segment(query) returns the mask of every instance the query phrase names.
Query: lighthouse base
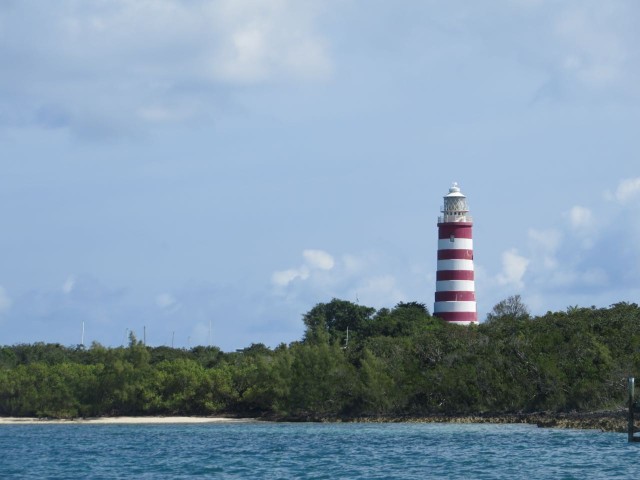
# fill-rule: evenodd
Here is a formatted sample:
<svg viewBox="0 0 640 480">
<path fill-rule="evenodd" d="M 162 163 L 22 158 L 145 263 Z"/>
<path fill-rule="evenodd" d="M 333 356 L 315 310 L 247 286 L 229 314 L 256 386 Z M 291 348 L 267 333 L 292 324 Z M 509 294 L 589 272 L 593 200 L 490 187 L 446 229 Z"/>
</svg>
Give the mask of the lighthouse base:
<svg viewBox="0 0 640 480">
<path fill-rule="evenodd" d="M 477 315 L 476 311 L 470 312 L 458 312 L 434 311 L 434 316 L 442 319 L 450 323 L 454 323 L 456 324 L 463 325 L 478 324 Z"/>
</svg>

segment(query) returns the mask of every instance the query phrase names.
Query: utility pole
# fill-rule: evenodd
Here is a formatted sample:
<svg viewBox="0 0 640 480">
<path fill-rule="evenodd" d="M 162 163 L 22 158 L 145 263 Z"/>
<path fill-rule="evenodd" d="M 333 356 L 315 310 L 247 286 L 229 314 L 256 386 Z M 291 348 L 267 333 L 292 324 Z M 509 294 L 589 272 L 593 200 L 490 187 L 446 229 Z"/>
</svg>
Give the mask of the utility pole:
<svg viewBox="0 0 640 480">
<path fill-rule="evenodd" d="M 640 442 L 640 437 L 635 436 L 636 427 L 635 426 L 635 413 L 638 413 L 639 407 L 634 400 L 635 386 L 635 377 L 628 377 L 628 442 Z"/>
</svg>

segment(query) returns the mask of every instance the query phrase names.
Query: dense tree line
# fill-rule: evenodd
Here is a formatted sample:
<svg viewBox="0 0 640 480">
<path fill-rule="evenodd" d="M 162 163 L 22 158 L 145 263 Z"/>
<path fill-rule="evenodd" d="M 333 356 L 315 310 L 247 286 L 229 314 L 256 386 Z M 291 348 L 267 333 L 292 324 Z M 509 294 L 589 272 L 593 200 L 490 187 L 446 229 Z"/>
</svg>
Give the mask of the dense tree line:
<svg viewBox="0 0 640 480">
<path fill-rule="evenodd" d="M 619 303 L 607 308 L 573 308 L 532 318 L 519 297 L 511 297 L 495 306 L 485 322 L 477 326 L 464 327 L 448 324 L 430 315 L 424 305 L 412 302 L 378 310 L 341 300 L 318 304 L 304 315 L 305 333 L 301 341 L 271 349 L 259 343 L 234 353 L 225 353 L 214 347 L 197 347 L 189 350 L 145 346 L 131 334 L 128 347 L 106 348 L 94 342 L 90 348 L 66 347 L 56 344 L 13 345 L 0 348 L 0 416 L 68 417 L 110 415 L 195 414 L 257 415 L 278 418 L 322 418 L 378 415 L 393 416 L 402 415 L 504 413 L 543 411 L 582 411 L 617 407 L 625 403 L 625 377 L 640 373 L 640 308 L 635 304 Z"/>
</svg>

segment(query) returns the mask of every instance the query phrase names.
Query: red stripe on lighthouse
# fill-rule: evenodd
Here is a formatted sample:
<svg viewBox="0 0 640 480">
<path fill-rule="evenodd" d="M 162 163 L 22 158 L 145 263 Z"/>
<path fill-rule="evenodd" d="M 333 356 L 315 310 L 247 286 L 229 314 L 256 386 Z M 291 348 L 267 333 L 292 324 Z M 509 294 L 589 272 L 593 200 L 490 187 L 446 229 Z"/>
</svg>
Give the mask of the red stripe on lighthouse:
<svg viewBox="0 0 640 480">
<path fill-rule="evenodd" d="M 436 280 L 473 280 L 473 270 L 441 270 L 436 273 Z"/>
<path fill-rule="evenodd" d="M 473 250 L 463 249 L 446 249 L 444 250 L 438 250 L 438 260 L 462 259 L 467 260 L 473 260 Z"/>
<path fill-rule="evenodd" d="M 474 270 L 445 270 L 443 271 L 437 271 L 437 276 L 436 281 L 450 280 L 474 280 Z"/>
<path fill-rule="evenodd" d="M 472 239 L 472 229 L 471 224 L 462 225 L 449 223 L 447 224 L 439 224 L 439 239 L 448 239 L 452 234 L 456 238 L 463 238 Z"/>
<path fill-rule="evenodd" d="M 469 291 L 444 291 L 440 292 L 435 292 L 435 302 L 444 301 L 475 301 L 475 292 Z"/>
<path fill-rule="evenodd" d="M 438 317 L 448 322 L 477 322 L 477 312 L 440 312 L 435 314 Z"/>
</svg>

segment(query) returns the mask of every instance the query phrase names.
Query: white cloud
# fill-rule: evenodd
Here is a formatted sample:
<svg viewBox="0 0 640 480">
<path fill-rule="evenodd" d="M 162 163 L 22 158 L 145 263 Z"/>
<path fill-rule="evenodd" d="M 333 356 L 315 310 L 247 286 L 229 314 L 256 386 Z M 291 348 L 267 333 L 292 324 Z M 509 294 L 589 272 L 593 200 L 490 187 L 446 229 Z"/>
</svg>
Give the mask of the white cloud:
<svg viewBox="0 0 640 480">
<path fill-rule="evenodd" d="M 526 297 L 535 299 L 537 314 L 547 310 L 562 309 L 571 304 L 605 306 L 621 301 L 636 301 L 640 291 L 638 287 L 640 260 L 640 217 L 636 216 L 637 202 L 640 197 L 640 178 L 623 179 L 615 188 L 609 190 L 604 199 L 591 196 L 593 203 L 575 205 L 565 210 L 564 221 L 557 228 L 539 229 L 530 229 L 528 235 L 527 250 L 522 253 L 512 249 L 502 254 L 502 271 L 493 276 L 494 282 L 480 280 L 481 266 L 477 267 L 477 286 L 481 292 L 479 299 L 487 298 L 487 304 L 494 303 L 504 296 L 504 286 L 524 288 L 526 279 Z"/>
<path fill-rule="evenodd" d="M 267 1 L 245 1 L 223 0 L 207 1 L 153 0 L 98 2 L 63 0 L 50 7 L 20 1 L 0 13 L 3 40 L 0 44 L 0 59 L 21 58 L 0 79 L 0 107 L 3 123 L 15 126 L 37 125 L 46 128 L 68 128 L 81 135 L 117 134 L 146 124 L 175 123 L 208 117 L 220 111 L 220 105 L 233 101 L 218 92 L 224 86 L 246 86 L 269 82 L 311 81 L 326 79 L 332 73 L 332 62 L 327 42 L 315 27 L 323 9 L 310 3 L 291 0 Z"/>
<path fill-rule="evenodd" d="M 309 267 L 324 270 L 330 270 L 335 266 L 335 262 L 332 256 L 328 253 L 324 251 L 320 250 L 303 250 L 303 256 L 306 262 Z"/>
<path fill-rule="evenodd" d="M 568 214 L 570 222 L 571 227 L 577 230 L 584 229 L 590 229 L 593 225 L 593 215 L 591 210 L 585 207 L 580 206 L 576 205 L 570 209 Z"/>
<path fill-rule="evenodd" d="M 157 306 L 163 309 L 170 309 L 177 305 L 177 301 L 175 297 L 169 293 L 163 293 L 157 295 L 155 300 Z"/>
<path fill-rule="evenodd" d="M 581 244 L 584 249 L 589 249 L 593 247 L 595 238 L 597 237 L 597 232 L 595 228 L 596 224 L 594 216 L 591 209 L 577 205 L 571 208 L 568 213 L 569 224 L 577 238 L 576 240 Z"/>
<path fill-rule="evenodd" d="M 618 187 L 614 194 L 614 198 L 620 203 L 624 205 L 628 203 L 639 196 L 640 192 L 640 177 L 635 177 L 637 178 L 632 178 L 623 180 L 619 183 Z"/>
<path fill-rule="evenodd" d="M 401 301 L 405 301 L 406 297 L 397 284 L 396 278 L 392 275 L 382 275 L 366 278 L 355 290 L 353 297 L 357 297 L 363 304 L 379 308 L 385 306 L 391 306 Z"/>
<path fill-rule="evenodd" d="M 208 10 L 215 24 L 215 28 L 222 32 L 220 46 L 216 52 L 216 57 L 212 63 L 214 76 L 236 82 L 251 82 L 262 81 L 281 74 L 306 77 L 324 78 L 331 73 L 331 64 L 325 43 L 314 31 L 313 27 L 315 8 L 305 8 L 305 2 L 285 1 L 276 1 L 240 2 L 232 0 L 224 0 Z"/>
<path fill-rule="evenodd" d="M 325 251 L 316 249 L 305 249 L 302 253 L 304 264 L 297 268 L 292 268 L 273 272 L 271 278 L 271 282 L 278 287 L 284 287 L 288 285 L 296 279 L 305 280 L 309 279 L 314 273 L 318 273 L 324 271 L 329 271 L 333 269 L 335 265 L 334 257 Z"/>
<path fill-rule="evenodd" d="M 70 294 L 73 290 L 75 286 L 76 282 L 75 276 L 71 275 L 66 279 L 62 287 L 62 291 L 66 294 Z"/>
<path fill-rule="evenodd" d="M 522 279 L 527 270 L 530 260 L 518 254 L 516 249 L 512 249 L 502 253 L 502 271 L 498 276 L 498 282 L 502 285 L 509 285 L 518 288 L 522 288 L 524 285 Z"/>
<path fill-rule="evenodd" d="M 337 258 L 322 250 L 304 250 L 303 255 L 305 262 L 301 267 L 274 272 L 270 282 L 277 287 L 275 292 L 279 298 L 284 298 L 288 302 L 308 305 L 335 297 L 359 302 L 375 307 L 391 306 L 408 298 L 407 291 L 400 285 L 399 278 L 407 284 L 407 277 L 411 277 L 411 281 L 420 283 L 417 289 L 420 296 L 430 283 L 421 270 L 410 267 L 401 268 L 399 274 L 395 258 L 390 265 L 378 254 L 370 251 L 360 254 L 344 254 Z"/>
<path fill-rule="evenodd" d="M 278 286 L 282 287 L 286 286 L 293 281 L 297 279 L 306 280 L 309 276 L 310 273 L 307 267 L 303 266 L 301 268 L 295 269 L 296 268 L 273 272 L 271 279 L 272 283 Z"/>
<path fill-rule="evenodd" d="M 553 229 L 543 230 L 529 229 L 528 236 L 536 248 L 540 248 L 546 252 L 553 253 L 557 250 L 561 242 L 562 234 L 558 231 Z"/>
</svg>

